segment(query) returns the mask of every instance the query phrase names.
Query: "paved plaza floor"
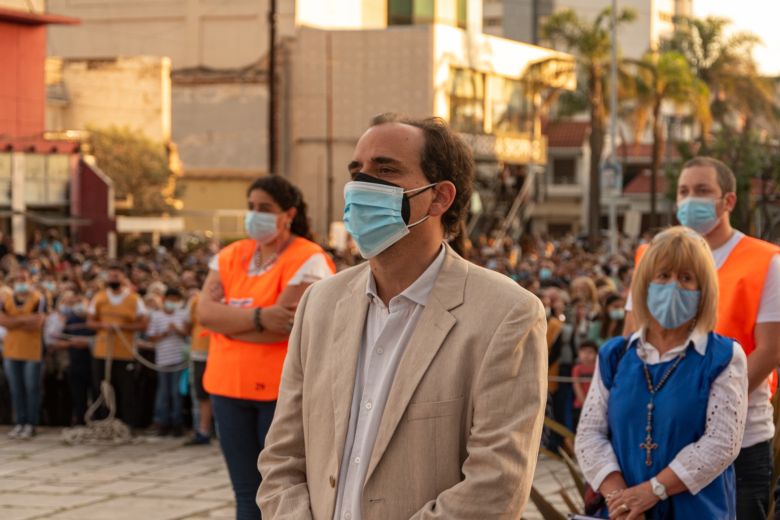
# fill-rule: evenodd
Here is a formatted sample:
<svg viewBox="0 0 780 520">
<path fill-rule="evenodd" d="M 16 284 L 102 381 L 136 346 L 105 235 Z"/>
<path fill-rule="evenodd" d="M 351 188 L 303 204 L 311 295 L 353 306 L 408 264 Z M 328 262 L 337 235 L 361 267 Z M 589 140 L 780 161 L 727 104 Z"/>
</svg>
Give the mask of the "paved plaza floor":
<svg viewBox="0 0 780 520">
<path fill-rule="evenodd" d="M 182 447 L 182 439 L 148 437 L 136 437 L 133 443 L 119 447 L 64 445 L 60 439 L 60 429 L 43 429 L 35 439 L 28 441 L 9 440 L 6 435 L 9 428 L 0 426 L 0 520 L 56 519 L 61 520 L 182 520 L 233 519 L 233 498 L 228 475 L 217 444 L 206 447 Z M 541 457 L 534 482 L 538 490 L 562 510 L 564 504 L 558 489 L 573 486 L 566 470 L 560 463 Z M 525 518 L 529 520 L 538 520 L 543 517 L 530 505 Z"/>
</svg>

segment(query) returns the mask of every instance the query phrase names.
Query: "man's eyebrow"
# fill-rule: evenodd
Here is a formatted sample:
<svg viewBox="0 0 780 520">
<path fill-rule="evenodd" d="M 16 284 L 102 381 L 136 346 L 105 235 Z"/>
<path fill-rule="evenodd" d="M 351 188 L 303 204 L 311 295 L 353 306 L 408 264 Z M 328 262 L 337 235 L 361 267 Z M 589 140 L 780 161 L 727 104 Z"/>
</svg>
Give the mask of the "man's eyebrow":
<svg viewBox="0 0 780 520">
<path fill-rule="evenodd" d="M 399 161 L 389 157 L 379 156 L 371 159 L 371 162 L 378 164 L 389 164 L 399 165 L 403 164 Z"/>
</svg>

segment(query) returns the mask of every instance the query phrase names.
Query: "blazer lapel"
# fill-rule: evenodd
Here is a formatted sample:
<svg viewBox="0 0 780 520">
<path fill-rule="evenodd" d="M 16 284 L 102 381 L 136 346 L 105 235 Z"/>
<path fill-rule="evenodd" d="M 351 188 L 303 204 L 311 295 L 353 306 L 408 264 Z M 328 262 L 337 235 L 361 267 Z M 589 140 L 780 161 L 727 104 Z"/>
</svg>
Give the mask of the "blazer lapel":
<svg viewBox="0 0 780 520">
<path fill-rule="evenodd" d="M 446 258 L 424 310 L 417 323 L 416 328 L 404 352 L 390 390 L 373 450 L 366 478 L 367 482 L 384 453 L 416 389 L 451 329 L 457 321 L 449 311 L 462 304 L 468 266 L 466 262 L 447 246 Z"/>
<path fill-rule="evenodd" d="M 365 291 L 369 273 L 368 263 L 364 265 L 363 271 L 349 284 L 349 290 L 337 303 L 333 317 L 335 323 L 334 332 L 330 342 L 338 354 L 330 358 L 329 371 L 332 376 L 332 398 L 334 409 L 334 439 L 338 465 L 341 463 L 350 417 L 357 364 L 363 336 L 369 301 Z"/>
</svg>

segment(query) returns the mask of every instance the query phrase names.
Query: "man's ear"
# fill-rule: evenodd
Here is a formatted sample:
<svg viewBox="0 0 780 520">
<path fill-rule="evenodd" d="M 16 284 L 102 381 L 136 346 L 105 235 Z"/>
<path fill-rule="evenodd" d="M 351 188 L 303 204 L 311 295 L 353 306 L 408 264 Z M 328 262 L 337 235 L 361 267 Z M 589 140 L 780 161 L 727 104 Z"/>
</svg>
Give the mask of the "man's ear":
<svg viewBox="0 0 780 520">
<path fill-rule="evenodd" d="M 435 217 L 444 215 L 454 202 L 457 192 L 455 185 L 449 181 L 443 181 L 434 186 L 433 189 L 434 197 L 428 214 Z"/>
<path fill-rule="evenodd" d="M 736 193 L 732 192 L 725 194 L 724 199 L 724 205 L 727 212 L 732 213 L 736 207 L 737 199 Z"/>
</svg>

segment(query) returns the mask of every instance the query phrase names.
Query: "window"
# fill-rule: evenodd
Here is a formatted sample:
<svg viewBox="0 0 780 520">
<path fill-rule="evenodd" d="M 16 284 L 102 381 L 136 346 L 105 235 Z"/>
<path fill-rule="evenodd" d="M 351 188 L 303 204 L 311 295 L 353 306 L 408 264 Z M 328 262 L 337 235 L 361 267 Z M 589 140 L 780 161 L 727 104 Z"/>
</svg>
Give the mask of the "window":
<svg viewBox="0 0 780 520">
<path fill-rule="evenodd" d="M 534 116 L 533 103 L 523 83 L 517 80 L 495 76 L 490 78 L 492 106 L 492 118 L 494 131 L 505 134 L 527 134 L 533 132 L 533 122 Z"/>
<path fill-rule="evenodd" d="M 413 20 L 412 14 L 413 0 L 388 0 L 388 25 L 411 25 Z"/>
<path fill-rule="evenodd" d="M 464 69 L 451 69 L 450 88 L 450 124 L 455 130 L 467 133 L 480 134 L 484 133 L 484 91 L 485 75 L 472 70 Z"/>
<path fill-rule="evenodd" d="M 502 19 L 500 18 L 486 18 L 484 21 L 484 26 L 487 27 L 501 27 L 502 25 Z"/>
<path fill-rule="evenodd" d="M 388 25 L 399 25 L 428 24 L 433 23 L 435 18 L 435 0 L 388 0 Z"/>
<path fill-rule="evenodd" d="M 576 165 L 577 163 L 576 158 L 554 158 L 552 161 L 552 184 L 557 185 L 573 185 L 577 184 Z"/>
<path fill-rule="evenodd" d="M 468 4 L 467 0 L 457 0 L 457 26 L 460 28 L 465 30 L 467 26 L 468 10 Z"/>
</svg>

